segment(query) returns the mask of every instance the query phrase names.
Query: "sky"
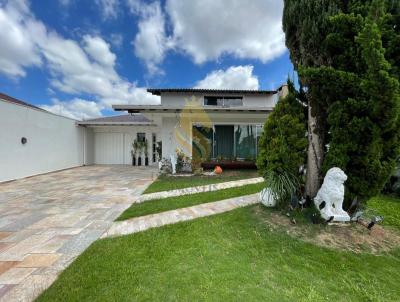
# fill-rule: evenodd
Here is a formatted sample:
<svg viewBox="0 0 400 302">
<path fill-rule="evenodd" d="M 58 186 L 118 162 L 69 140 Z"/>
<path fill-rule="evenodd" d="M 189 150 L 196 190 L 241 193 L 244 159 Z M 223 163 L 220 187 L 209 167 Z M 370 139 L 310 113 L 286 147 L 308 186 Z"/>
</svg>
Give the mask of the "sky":
<svg viewBox="0 0 400 302">
<path fill-rule="evenodd" d="M 202 88 L 225 89 L 277 89 L 294 71 L 285 45 L 281 22 L 283 6 L 282 0 L 165 0 L 159 1 L 125 0 L 0 0 L 0 91 L 55 113 L 77 119 L 86 119 L 117 114 L 110 108 L 114 104 L 159 104 L 159 97 L 147 93 L 146 88 Z"/>
</svg>

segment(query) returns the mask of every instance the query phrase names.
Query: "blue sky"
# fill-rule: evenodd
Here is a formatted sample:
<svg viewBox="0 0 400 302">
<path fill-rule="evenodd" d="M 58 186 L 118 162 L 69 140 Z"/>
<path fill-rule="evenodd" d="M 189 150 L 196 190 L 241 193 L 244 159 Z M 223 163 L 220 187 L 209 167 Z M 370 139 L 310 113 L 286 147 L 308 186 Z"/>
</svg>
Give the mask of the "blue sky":
<svg viewBox="0 0 400 302">
<path fill-rule="evenodd" d="M 276 89 L 293 71 L 281 27 L 282 1 L 272 0 L 252 0 L 251 4 L 243 0 L 203 0 L 195 1 L 173 0 L 159 1 L 125 0 L 46 0 L 37 1 L 19 0 L 8 1 L 0 0 L 0 40 L 5 42 L 0 49 L 0 91 L 57 113 L 79 119 L 114 114 L 110 105 L 125 103 L 148 104 L 158 103 L 158 99 L 145 91 L 147 87 L 203 87 L 224 89 Z"/>
</svg>

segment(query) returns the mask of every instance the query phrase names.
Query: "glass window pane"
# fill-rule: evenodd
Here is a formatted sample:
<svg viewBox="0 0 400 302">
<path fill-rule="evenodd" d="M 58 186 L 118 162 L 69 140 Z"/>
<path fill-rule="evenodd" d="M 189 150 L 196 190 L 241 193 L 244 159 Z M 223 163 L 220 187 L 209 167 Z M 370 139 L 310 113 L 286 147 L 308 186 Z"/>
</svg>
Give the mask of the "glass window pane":
<svg viewBox="0 0 400 302">
<path fill-rule="evenodd" d="M 251 125 L 236 125 L 235 128 L 236 157 L 240 159 L 251 160 L 255 160 L 256 156 L 256 130 L 255 126 Z"/>
</svg>

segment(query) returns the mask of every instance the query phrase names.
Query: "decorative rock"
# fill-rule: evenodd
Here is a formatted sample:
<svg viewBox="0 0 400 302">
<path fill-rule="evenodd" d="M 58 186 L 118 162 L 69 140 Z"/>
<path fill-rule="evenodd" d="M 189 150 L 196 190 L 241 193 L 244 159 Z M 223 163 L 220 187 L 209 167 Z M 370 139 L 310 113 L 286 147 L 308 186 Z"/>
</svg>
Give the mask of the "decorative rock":
<svg viewBox="0 0 400 302">
<path fill-rule="evenodd" d="M 181 171 L 179 172 L 190 173 L 192 172 L 192 166 L 190 161 L 183 161 L 182 164 Z"/>
<path fill-rule="evenodd" d="M 267 207 L 275 207 L 276 205 L 276 200 L 270 188 L 264 188 L 259 194 L 259 199 L 261 203 Z"/>
<path fill-rule="evenodd" d="M 170 174 L 172 171 L 172 167 L 171 163 L 169 159 L 164 158 L 159 162 L 159 166 L 160 174 Z"/>
<path fill-rule="evenodd" d="M 324 179 L 324 181 L 314 200 L 314 204 L 320 211 L 322 217 L 326 220 L 341 222 L 346 222 L 350 221 L 350 216 L 342 208 L 344 196 L 344 183 L 347 179 L 346 174 L 339 168 L 335 167 L 330 169 L 329 169 Z"/>
</svg>

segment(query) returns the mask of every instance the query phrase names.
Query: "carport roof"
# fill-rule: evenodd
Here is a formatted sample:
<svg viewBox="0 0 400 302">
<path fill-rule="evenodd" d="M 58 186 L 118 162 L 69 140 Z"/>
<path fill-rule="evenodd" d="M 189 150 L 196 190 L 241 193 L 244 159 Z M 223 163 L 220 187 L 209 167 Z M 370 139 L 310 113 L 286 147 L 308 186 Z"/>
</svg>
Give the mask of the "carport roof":
<svg viewBox="0 0 400 302">
<path fill-rule="evenodd" d="M 104 117 L 103 117 L 92 119 L 77 122 L 78 125 L 153 125 L 152 121 L 151 121 L 144 116 L 140 114 L 126 114 L 124 115 Z"/>
</svg>

